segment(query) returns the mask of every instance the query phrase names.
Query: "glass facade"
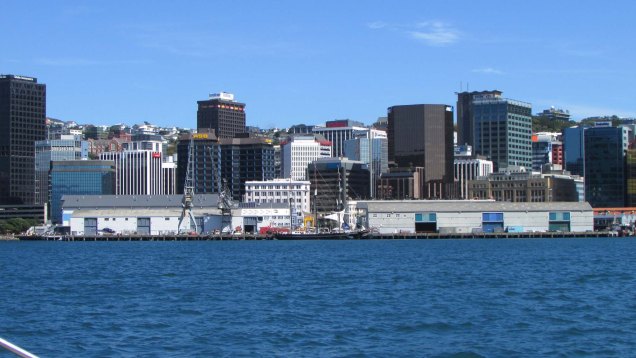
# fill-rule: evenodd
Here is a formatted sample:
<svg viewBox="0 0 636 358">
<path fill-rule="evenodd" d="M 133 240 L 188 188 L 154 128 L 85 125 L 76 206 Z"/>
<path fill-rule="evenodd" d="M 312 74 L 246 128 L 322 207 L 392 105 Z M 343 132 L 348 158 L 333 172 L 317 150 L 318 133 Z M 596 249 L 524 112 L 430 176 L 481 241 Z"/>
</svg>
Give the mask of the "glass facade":
<svg viewBox="0 0 636 358">
<path fill-rule="evenodd" d="M 197 194 L 207 194 L 219 192 L 220 184 L 216 182 L 216 178 L 220 178 L 219 159 L 219 148 L 217 138 L 211 133 L 199 133 L 197 137 L 192 141 L 194 145 L 193 150 L 194 171 L 193 175 L 194 181 L 194 192 Z M 190 143 L 190 136 L 181 138 L 177 146 L 178 161 L 177 166 L 177 193 L 183 194 L 185 180 L 188 164 L 188 154 Z"/>
<path fill-rule="evenodd" d="M 592 127 L 585 131 L 584 141 L 585 145 L 584 151 L 585 155 L 585 189 L 586 199 L 592 207 L 623 207 L 625 203 L 625 153 L 628 148 L 628 141 L 629 129 L 622 127 Z"/>
<path fill-rule="evenodd" d="M 626 163 L 625 167 L 626 183 L 626 207 L 632 207 L 636 206 L 636 149 L 629 149 L 626 154 Z"/>
<path fill-rule="evenodd" d="M 540 172 L 544 164 L 552 163 L 552 143 L 548 141 L 540 141 L 536 142 L 532 142 L 532 170 Z"/>
<path fill-rule="evenodd" d="M 49 180 L 50 162 L 55 161 L 88 159 L 89 142 L 82 140 L 80 136 L 70 136 L 69 134 L 68 138 L 38 141 L 35 142 L 35 205 L 42 205 L 49 202 L 49 191 L 50 185 Z"/>
<path fill-rule="evenodd" d="M 35 149 L 34 142 L 46 139 L 46 85 L 37 83 L 37 78 L 9 75 L 0 75 L 0 204 L 7 205 L 18 205 L 22 204 L 31 205 L 35 204 Z"/>
<path fill-rule="evenodd" d="M 372 139 L 364 138 L 356 138 L 344 142 L 344 154 L 348 159 L 360 161 L 366 164 L 371 164 L 370 168 L 372 171 L 370 194 L 373 199 L 377 196 L 375 192 L 380 174 L 389 172 L 388 165 L 388 140 L 385 138 L 376 138 Z M 370 154 L 370 143 L 371 144 L 372 158 Z"/>
<path fill-rule="evenodd" d="M 510 166 L 522 166 L 526 168 L 532 168 L 532 146 L 531 141 L 532 129 L 531 108 L 530 104 L 508 99 L 499 98 L 493 99 L 474 101 L 472 108 L 474 119 L 475 141 L 474 148 L 477 154 L 486 156 L 493 161 L 495 171 Z"/>
<path fill-rule="evenodd" d="M 249 138 L 241 142 L 234 140 L 230 143 L 221 140 L 220 153 L 221 177 L 227 180 L 228 189 L 230 190 L 233 200 L 241 200 L 245 194 L 245 182 L 257 180 L 265 181 L 274 179 L 276 177 L 274 161 L 274 150 L 273 145 L 263 142 L 256 138 L 253 139 Z"/>
<path fill-rule="evenodd" d="M 585 153 L 584 146 L 584 133 L 587 127 L 573 127 L 569 128 L 565 128 L 562 133 L 564 162 L 564 169 L 568 170 L 573 175 L 584 176 L 585 169 L 584 166 Z"/>
<path fill-rule="evenodd" d="M 51 220 L 55 223 L 62 223 L 62 197 L 65 195 L 111 195 L 115 194 L 115 164 L 111 161 L 89 160 L 71 160 L 67 161 L 51 161 Z"/>
<path fill-rule="evenodd" d="M 388 159 L 401 168 L 423 168 L 423 176 L 420 190 L 423 198 L 448 198 L 451 194 L 451 187 L 454 181 L 453 172 L 453 137 L 454 133 L 453 124 L 453 106 L 422 104 L 420 105 L 411 105 L 395 106 L 388 108 Z"/>
</svg>

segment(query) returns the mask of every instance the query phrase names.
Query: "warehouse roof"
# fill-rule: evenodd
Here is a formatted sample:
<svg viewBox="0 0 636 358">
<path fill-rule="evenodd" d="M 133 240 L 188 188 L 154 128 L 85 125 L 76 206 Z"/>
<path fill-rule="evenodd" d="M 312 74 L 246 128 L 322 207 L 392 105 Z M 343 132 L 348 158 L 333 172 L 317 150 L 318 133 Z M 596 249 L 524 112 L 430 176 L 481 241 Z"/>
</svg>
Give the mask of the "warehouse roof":
<svg viewBox="0 0 636 358">
<path fill-rule="evenodd" d="M 508 212 L 539 211 L 593 211 L 589 203 L 585 202 L 507 202 L 484 200 L 393 200 L 391 201 L 358 201 L 357 208 L 366 209 L 371 212 L 411 212 L 420 211 L 443 212 L 484 212 L 493 211 Z"/>
<path fill-rule="evenodd" d="M 62 209 L 106 208 L 182 208 L 182 195 L 138 195 L 134 196 L 112 195 L 64 195 L 62 198 Z M 193 206 L 195 209 L 200 208 L 218 208 L 218 194 L 196 194 L 193 199 Z"/>
</svg>

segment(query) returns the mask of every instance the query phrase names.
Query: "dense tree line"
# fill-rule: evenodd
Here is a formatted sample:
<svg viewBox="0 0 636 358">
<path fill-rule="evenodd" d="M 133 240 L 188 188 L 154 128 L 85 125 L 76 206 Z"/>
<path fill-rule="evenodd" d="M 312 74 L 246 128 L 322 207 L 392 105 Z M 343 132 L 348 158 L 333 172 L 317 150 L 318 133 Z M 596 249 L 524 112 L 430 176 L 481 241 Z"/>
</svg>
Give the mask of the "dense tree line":
<svg viewBox="0 0 636 358">
<path fill-rule="evenodd" d="M 17 234 L 25 232 L 29 228 L 38 224 L 36 220 L 32 219 L 13 218 L 6 220 L 0 220 L 0 234 Z"/>
<path fill-rule="evenodd" d="M 579 122 L 573 121 L 572 120 L 568 121 L 555 120 L 542 116 L 532 116 L 532 129 L 534 133 L 539 132 L 561 132 L 565 128 L 579 125 L 584 126 L 593 126 L 596 121 L 611 121 L 613 127 L 622 124 L 622 120 L 617 116 L 596 117 L 591 117 L 583 119 Z"/>
</svg>

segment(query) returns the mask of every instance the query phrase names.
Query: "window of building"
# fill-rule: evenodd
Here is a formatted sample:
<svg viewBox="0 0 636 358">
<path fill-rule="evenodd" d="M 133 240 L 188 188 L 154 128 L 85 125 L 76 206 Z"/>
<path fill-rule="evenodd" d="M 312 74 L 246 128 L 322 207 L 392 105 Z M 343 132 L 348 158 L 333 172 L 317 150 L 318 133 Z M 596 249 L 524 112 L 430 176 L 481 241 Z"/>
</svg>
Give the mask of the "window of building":
<svg viewBox="0 0 636 358">
<path fill-rule="evenodd" d="M 571 228 L 570 221 L 570 212 L 549 212 L 549 230 L 554 231 L 569 232 Z"/>
<path fill-rule="evenodd" d="M 496 212 L 492 213 L 482 213 L 482 228 L 484 232 L 503 232 L 504 224 L 504 214 L 501 212 Z"/>
</svg>

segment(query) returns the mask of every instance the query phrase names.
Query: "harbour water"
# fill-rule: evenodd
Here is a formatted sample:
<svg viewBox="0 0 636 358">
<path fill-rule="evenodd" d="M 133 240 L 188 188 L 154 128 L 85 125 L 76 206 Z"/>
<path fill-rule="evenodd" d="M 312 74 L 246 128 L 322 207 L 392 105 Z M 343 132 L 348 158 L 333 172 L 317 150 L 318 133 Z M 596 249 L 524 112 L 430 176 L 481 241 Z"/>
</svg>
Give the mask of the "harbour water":
<svg viewBox="0 0 636 358">
<path fill-rule="evenodd" d="M 632 238 L 594 239 L 431 240 L 365 241 L 240 241 L 180 242 L 0 242 L 0 336 L 44 357 L 111 356 L 425 356 L 441 357 L 576 356 L 632 356 L 636 350 L 636 240 Z"/>
</svg>

